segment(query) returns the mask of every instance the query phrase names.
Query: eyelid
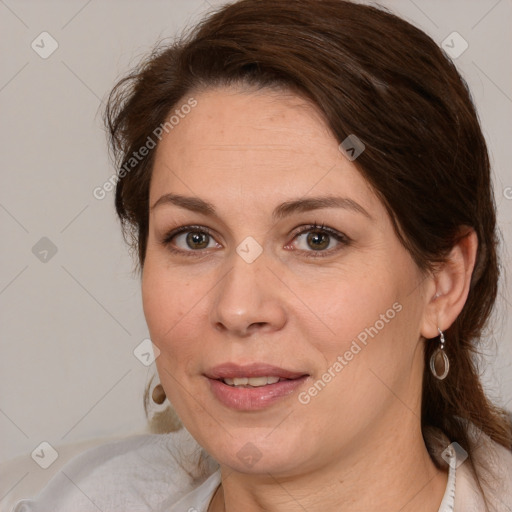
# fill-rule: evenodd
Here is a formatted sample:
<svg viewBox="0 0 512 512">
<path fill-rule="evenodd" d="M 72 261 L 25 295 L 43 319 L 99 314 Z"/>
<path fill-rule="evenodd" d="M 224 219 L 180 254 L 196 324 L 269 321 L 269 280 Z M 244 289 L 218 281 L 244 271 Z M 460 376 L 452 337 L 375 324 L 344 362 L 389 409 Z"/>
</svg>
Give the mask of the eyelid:
<svg viewBox="0 0 512 512">
<path fill-rule="evenodd" d="M 194 250 L 190 249 L 190 250 L 181 249 L 176 247 L 172 244 L 173 239 L 181 234 L 194 231 L 204 233 L 211 237 L 217 245 L 222 245 L 217 240 L 216 234 L 209 227 L 198 225 L 183 225 L 168 232 L 162 237 L 161 243 L 167 250 L 175 254 L 184 256 L 201 258 L 212 252 L 212 248 L 208 249 Z"/>
<path fill-rule="evenodd" d="M 307 225 L 300 226 L 293 231 L 292 234 L 295 237 L 302 234 L 306 233 L 310 231 L 321 231 L 342 239 L 349 240 L 349 237 L 333 228 L 331 228 L 322 223 L 323 224 L 319 224 L 315 222 L 315 223 Z"/>
<path fill-rule="evenodd" d="M 297 237 L 312 231 L 322 232 L 331 236 L 338 242 L 338 246 L 324 251 L 306 251 L 299 249 L 293 249 L 308 257 L 312 257 L 316 258 L 321 257 L 327 257 L 341 249 L 340 244 L 343 246 L 347 246 L 352 243 L 352 239 L 346 235 L 332 228 L 328 227 L 323 224 L 318 224 L 316 222 L 310 225 L 306 225 L 295 229 L 292 234 L 292 241 L 286 244 L 286 248 L 294 242 Z"/>
<path fill-rule="evenodd" d="M 170 244 L 173 238 L 180 234 L 191 231 L 195 231 L 205 233 L 207 234 L 216 240 L 216 236 L 212 230 L 204 226 L 198 225 L 185 225 L 174 229 L 166 233 L 162 240 L 163 245 Z"/>
</svg>

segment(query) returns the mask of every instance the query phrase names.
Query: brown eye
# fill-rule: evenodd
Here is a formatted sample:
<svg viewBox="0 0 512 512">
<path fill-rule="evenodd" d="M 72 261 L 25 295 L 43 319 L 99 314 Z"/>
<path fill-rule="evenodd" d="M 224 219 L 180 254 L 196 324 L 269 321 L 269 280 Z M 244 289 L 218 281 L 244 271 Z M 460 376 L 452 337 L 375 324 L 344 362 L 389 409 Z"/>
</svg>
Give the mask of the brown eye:
<svg viewBox="0 0 512 512">
<path fill-rule="evenodd" d="M 212 234 L 205 228 L 193 226 L 184 226 L 172 231 L 165 236 L 162 241 L 163 245 L 172 251 L 191 254 L 196 253 L 205 253 L 209 250 L 214 249 L 218 249 L 222 247 L 216 240 Z"/>
<path fill-rule="evenodd" d="M 327 256 L 335 253 L 350 245 L 351 239 L 342 233 L 324 225 L 320 226 L 315 224 L 308 226 L 295 234 L 292 244 L 288 245 L 287 249 L 293 249 L 298 251 L 305 256 Z"/>
<path fill-rule="evenodd" d="M 306 241 L 309 247 L 313 250 L 318 251 L 323 250 L 329 247 L 330 241 L 330 235 L 326 233 L 318 231 L 313 231 L 308 233 Z"/>
<path fill-rule="evenodd" d="M 210 242 L 210 237 L 207 233 L 201 232 L 190 232 L 186 234 L 186 243 L 189 248 L 194 250 L 198 250 L 202 249 L 207 248 Z"/>
</svg>

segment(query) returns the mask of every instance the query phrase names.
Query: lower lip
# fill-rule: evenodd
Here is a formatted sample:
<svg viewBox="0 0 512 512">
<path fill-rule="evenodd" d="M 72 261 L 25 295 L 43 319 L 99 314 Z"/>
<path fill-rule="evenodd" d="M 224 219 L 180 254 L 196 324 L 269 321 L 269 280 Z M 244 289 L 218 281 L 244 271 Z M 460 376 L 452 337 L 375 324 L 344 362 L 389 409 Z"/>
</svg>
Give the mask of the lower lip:
<svg viewBox="0 0 512 512">
<path fill-rule="evenodd" d="M 279 400 L 293 393 L 304 383 L 308 376 L 306 376 L 291 380 L 284 380 L 280 382 L 259 387 L 250 388 L 236 387 L 230 386 L 219 380 L 212 379 L 208 378 L 214 396 L 223 404 L 228 407 L 238 410 L 252 411 L 266 408 Z"/>
</svg>

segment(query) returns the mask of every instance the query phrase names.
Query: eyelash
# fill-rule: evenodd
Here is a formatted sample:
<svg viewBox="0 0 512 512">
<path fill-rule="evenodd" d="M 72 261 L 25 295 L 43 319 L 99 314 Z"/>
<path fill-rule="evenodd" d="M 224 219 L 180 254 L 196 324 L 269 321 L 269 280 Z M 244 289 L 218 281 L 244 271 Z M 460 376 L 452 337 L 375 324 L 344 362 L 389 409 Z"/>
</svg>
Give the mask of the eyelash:
<svg viewBox="0 0 512 512">
<path fill-rule="evenodd" d="M 189 225 L 187 226 L 183 226 L 176 229 L 172 230 L 163 237 L 162 243 L 169 251 L 175 254 L 188 256 L 193 257 L 204 257 L 204 251 L 199 250 L 195 251 L 191 250 L 189 251 L 185 251 L 178 249 L 174 248 L 171 243 L 174 238 L 183 233 L 192 232 L 198 232 L 206 234 L 214 239 L 215 239 L 213 232 L 209 229 L 203 226 L 195 225 Z"/>
<path fill-rule="evenodd" d="M 210 229 L 204 226 L 194 225 L 190 225 L 180 227 L 171 231 L 165 235 L 161 243 L 171 252 L 175 254 L 184 255 L 192 257 L 205 257 L 205 250 L 192 250 L 186 251 L 173 247 L 171 242 L 174 238 L 183 233 L 191 232 L 195 231 L 206 234 L 215 240 L 215 235 Z M 351 244 L 351 239 L 345 235 L 331 228 L 327 227 L 323 224 L 319 224 L 315 222 L 314 223 L 298 229 L 292 233 L 293 237 L 292 242 L 298 237 L 309 232 L 316 232 L 326 234 L 333 238 L 342 246 L 347 246 Z M 342 247 L 338 246 L 334 248 L 322 251 L 300 251 L 305 257 L 318 258 L 330 256 L 334 252 L 339 251 Z"/>
<path fill-rule="evenodd" d="M 347 236 L 331 228 L 327 227 L 323 224 L 319 224 L 315 222 L 314 223 L 300 228 L 293 232 L 292 242 L 301 235 L 311 232 L 316 232 L 328 235 L 333 238 L 338 242 L 339 246 L 323 251 L 299 251 L 304 256 L 310 258 L 318 258 L 327 257 L 347 246 L 351 244 L 351 239 Z"/>
</svg>

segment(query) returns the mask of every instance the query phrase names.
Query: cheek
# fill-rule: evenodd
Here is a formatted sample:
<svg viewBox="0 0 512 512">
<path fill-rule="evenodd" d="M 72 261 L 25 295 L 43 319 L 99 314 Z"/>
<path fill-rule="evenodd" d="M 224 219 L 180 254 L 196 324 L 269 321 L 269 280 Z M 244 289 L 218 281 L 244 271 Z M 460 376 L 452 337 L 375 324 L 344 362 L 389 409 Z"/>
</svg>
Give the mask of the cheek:
<svg viewBox="0 0 512 512">
<path fill-rule="evenodd" d="M 295 315 L 303 322 L 303 327 L 311 334 L 318 334 L 310 337 L 311 343 L 331 358 L 344 353 L 349 347 L 352 341 L 359 336 L 364 339 L 365 329 L 372 327 L 377 321 L 379 330 L 384 330 L 388 328 L 388 322 L 383 329 L 381 315 L 387 320 L 392 319 L 397 315 L 393 305 L 398 301 L 399 289 L 391 279 L 381 273 L 373 273 L 369 271 L 360 272 L 355 268 L 351 268 L 312 280 L 305 278 L 302 283 L 298 282 L 295 291 L 298 297 L 302 298 L 308 310 L 306 315 L 302 314 Z M 310 283 L 316 284 L 313 288 Z"/>
<path fill-rule="evenodd" d="M 197 314 L 204 314 L 204 303 L 200 300 L 205 297 L 205 291 L 198 282 L 193 282 L 176 271 L 154 263 L 151 259 L 147 257 L 142 278 L 142 297 L 144 313 L 153 343 L 165 354 L 172 353 L 173 356 L 182 357 L 183 350 L 189 351 L 197 338 L 197 330 L 200 324 L 197 320 Z"/>
<path fill-rule="evenodd" d="M 417 278 L 413 265 L 383 265 L 375 261 L 373 266 L 352 265 L 316 281 L 314 288 L 306 286 L 312 279 L 305 279 L 296 294 L 304 298 L 310 312 L 306 315 L 297 315 L 310 344 L 322 366 L 318 389 L 328 388 L 318 398 L 315 406 L 329 408 L 332 403 L 338 404 L 345 410 L 360 410 L 362 403 L 375 407 L 388 398 L 389 392 L 379 379 L 394 387 L 402 376 L 406 376 L 412 367 L 415 354 L 415 345 L 412 341 L 417 339 L 420 311 L 414 295 L 410 293 L 412 284 Z M 316 396 L 316 390 L 312 389 L 310 395 L 303 397 L 306 402 L 310 396 Z M 399 272 L 390 269 L 400 268 Z"/>
<path fill-rule="evenodd" d="M 194 374 L 196 363 L 202 346 L 200 341 L 204 338 L 199 331 L 204 322 L 198 320 L 197 315 L 204 315 L 204 303 L 200 300 L 203 295 L 197 283 L 192 283 L 187 279 L 179 278 L 179 274 L 163 265 L 155 265 L 151 258 L 147 258 L 143 272 L 142 285 L 143 308 L 151 339 L 161 352 L 155 361 L 160 380 L 168 398 L 180 415 L 186 415 L 189 408 L 195 405 L 188 402 L 189 393 L 182 390 L 189 387 L 188 380 L 189 376 Z"/>
<path fill-rule="evenodd" d="M 326 302 L 322 320 L 330 327 L 329 334 L 319 338 L 311 338 L 324 359 L 326 366 L 325 370 L 336 377 L 331 378 L 334 383 L 318 402 L 326 406 L 331 400 L 341 404 L 348 410 L 360 410 L 363 403 L 365 409 L 375 406 L 389 398 L 390 393 L 384 382 L 392 388 L 399 387 L 401 379 L 408 380 L 416 355 L 416 345 L 414 341 L 418 338 L 421 309 L 415 295 L 410 293 L 411 284 L 415 278 L 414 272 L 402 265 L 400 274 L 376 266 L 373 272 L 355 273 L 341 284 L 330 288 L 329 301 L 322 301 L 320 294 L 311 296 L 311 307 L 317 307 L 321 312 L 322 302 Z M 331 379 L 330 374 L 324 374 L 326 381 Z"/>
</svg>

